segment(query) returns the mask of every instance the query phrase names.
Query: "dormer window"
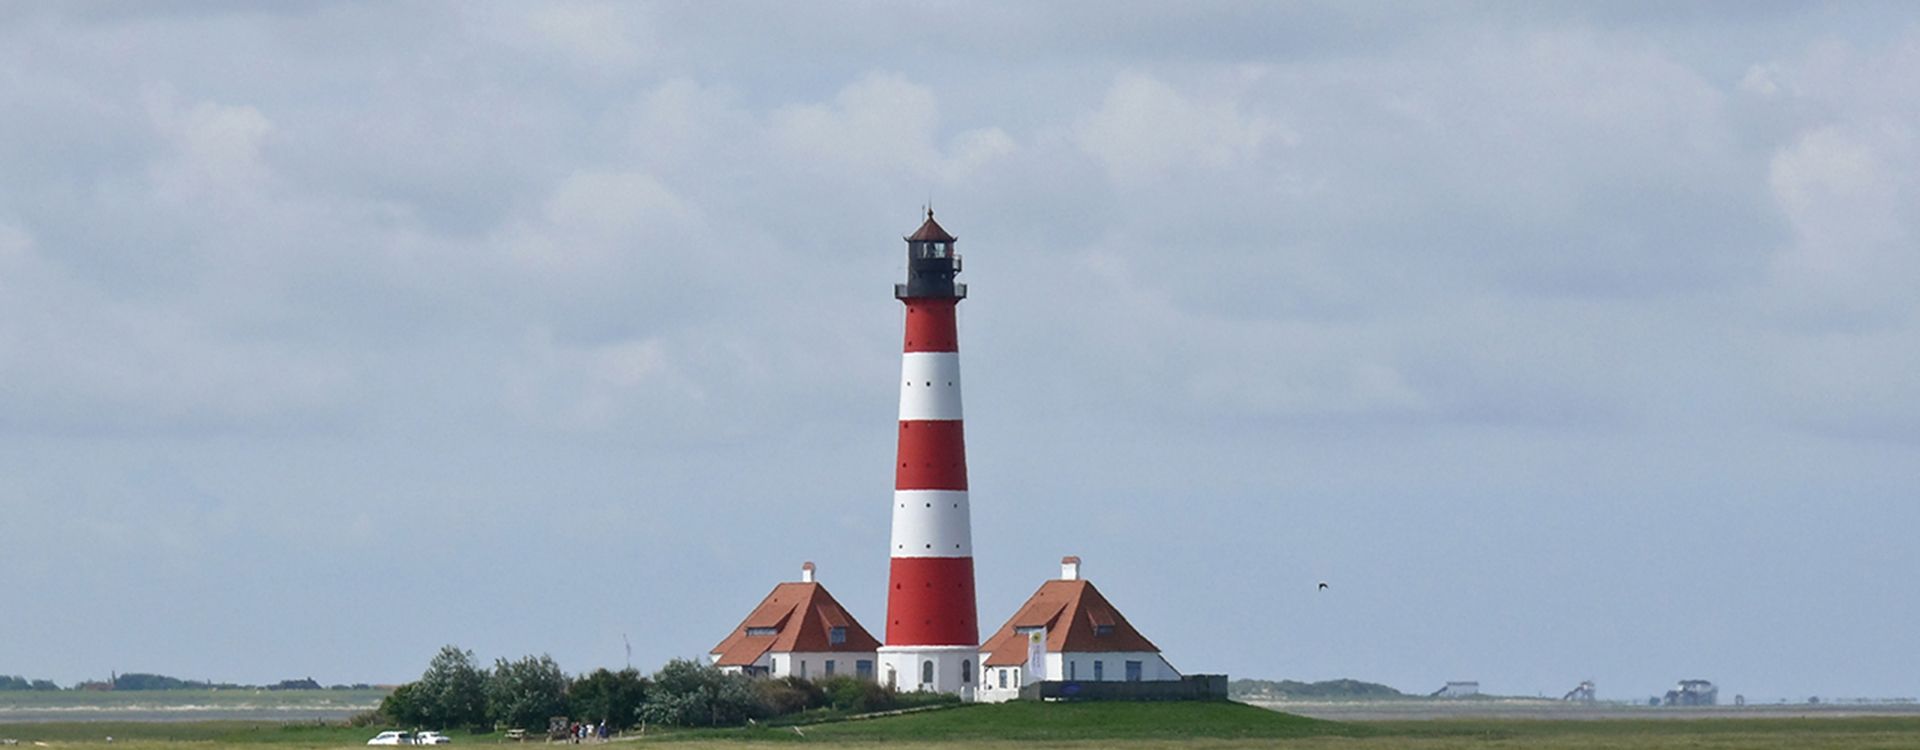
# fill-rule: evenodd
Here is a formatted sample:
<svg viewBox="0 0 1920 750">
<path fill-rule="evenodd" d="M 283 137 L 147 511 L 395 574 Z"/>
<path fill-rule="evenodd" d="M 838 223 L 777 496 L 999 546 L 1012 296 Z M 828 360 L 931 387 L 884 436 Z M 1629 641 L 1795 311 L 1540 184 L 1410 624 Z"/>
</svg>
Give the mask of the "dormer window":
<svg viewBox="0 0 1920 750">
<path fill-rule="evenodd" d="M 1114 625 L 1095 625 L 1094 630 L 1094 634 L 1097 636 L 1110 636 L 1114 631 Z"/>
<path fill-rule="evenodd" d="M 829 629 L 829 642 L 833 645 L 840 645 L 846 643 L 847 637 L 847 628 L 843 626 L 836 626 Z"/>
<path fill-rule="evenodd" d="M 748 627 L 746 633 L 747 636 L 752 637 L 765 636 L 770 637 L 777 634 L 777 628 L 771 627 Z"/>
</svg>

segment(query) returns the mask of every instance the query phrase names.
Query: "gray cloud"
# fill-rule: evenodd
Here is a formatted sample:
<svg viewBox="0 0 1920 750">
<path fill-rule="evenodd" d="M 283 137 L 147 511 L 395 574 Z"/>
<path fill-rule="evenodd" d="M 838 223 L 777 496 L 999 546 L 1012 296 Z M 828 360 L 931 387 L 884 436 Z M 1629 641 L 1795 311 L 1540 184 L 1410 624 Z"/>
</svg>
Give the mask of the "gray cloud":
<svg viewBox="0 0 1920 750">
<path fill-rule="evenodd" d="M 1503 692 L 1556 691 L 1590 676 L 1617 698 L 1703 673 L 1751 696 L 1910 695 L 1912 603 L 1885 598 L 1888 571 L 1913 569 L 1910 453 L 1920 432 L 1913 243 L 1916 30 L 1883 9 L 1720 6 L 1707 11 L 1379 7 L 837 6 L 714 11 L 592 3 L 496 6 L 312 4 L 9 5 L 0 40 L 0 347 L 0 567 L 48 616 L 0 634 L 0 666 L 69 681 L 132 668 L 232 679 L 399 680 L 448 640 L 497 656 L 549 651 L 575 670 L 615 662 L 627 632 L 642 663 L 698 652 L 805 558 L 858 614 L 880 611 L 899 313 L 887 292 L 902 270 L 899 242 L 930 198 L 968 256 L 963 329 L 984 617 L 1000 618 L 1068 552 L 1185 668 L 1258 676 L 1373 678 L 1409 689 L 1466 677 Z M 498 604 L 560 595 L 603 602 L 561 621 Z M 433 601 L 444 616 L 399 623 L 367 613 L 379 601 Z M 1341 598 L 1306 598 L 1295 584 L 1338 579 Z M 1669 573 L 1680 555 L 1708 571 L 1696 579 Z M 1683 613 L 1712 627 L 1672 633 Z"/>
</svg>

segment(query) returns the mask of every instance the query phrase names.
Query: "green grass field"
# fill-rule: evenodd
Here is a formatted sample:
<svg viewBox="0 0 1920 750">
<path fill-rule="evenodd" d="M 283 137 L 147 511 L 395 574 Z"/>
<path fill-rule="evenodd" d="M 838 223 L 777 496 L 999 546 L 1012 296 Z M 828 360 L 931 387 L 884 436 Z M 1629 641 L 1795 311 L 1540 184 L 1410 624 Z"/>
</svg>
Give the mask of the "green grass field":
<svg viewBox="0 0 1920 750">
<path fill-rule="evenodd" d="M 217 708 L 244 708 L 264 706 L 338 707 L 347 708 L 376 706 L 388 691 L 381 689 L 351 690 L 287 690 L 279 691 L 240 689 L 222 690 L 83 691 L 72 690 L 52 691 L 0 691 L 0 709 L 45 709 L 92 708 L 111 709 L 138 706 L 164 708 L 190 706 Z"/>
<path fill-rule="evenodd" d="M 969 706 L 893 717 L 788 728 L 778 727 L 653 733 L 637 740 L 615 742 L 609 750 L 656 745 L 681 750 L 807 745 L 821 747 L 950 749 L 955 748 L 1206 748 L 1216 750 L 1263 748 L 1317 748 L 1329 750 L 1496 748 L 1541 748 L 1548 750 L 1631 748 L 1706 750 L 1887 750 L 1920 748 L 1920 717 L 1787 718 L 1726 718 L 1691 720 L 1559 720 L 1453 719 L 1382 722 L 1333 722 L 1310 719 L 1234 703 L 1144 703 L 1054 704 L 1012 703 Z M 0 737 L 19 740 L 18 750 L 35 750 L 37 742 L 56 750 L 222 750 L 268 745 L 283 750 L 362 747 L 378 728 L 228 721 L 206 722 L 0 724 Z M 455 745 L 503 745 L 500 735 L 455 733 Z"/>
</svg>

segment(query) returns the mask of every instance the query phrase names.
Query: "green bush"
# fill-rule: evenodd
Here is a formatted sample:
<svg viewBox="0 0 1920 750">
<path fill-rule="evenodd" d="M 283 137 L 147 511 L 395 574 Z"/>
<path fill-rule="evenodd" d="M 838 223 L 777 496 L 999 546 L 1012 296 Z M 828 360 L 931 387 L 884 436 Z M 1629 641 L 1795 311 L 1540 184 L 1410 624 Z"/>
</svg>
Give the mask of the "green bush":
<svg viewBox="0 0 1920 750">
<path fill-rule="evenodd" d="M 383 719 L 378 723 L 402 726 L 417 726 L 425 723 L 429 712 L 425 709 L 417 692 L 417 683 L 408 683 L 399 686 L 382 700 L 374 718 Z"/>
<path fill-rule="evenodd" d="M 821 685 L 803 678 L 789 676 L 784 678 L 761 680 L 754 682 L 756 695 L 767 715 L 776 716 L 798 713 L 806 710 L 827 707 L 831 702 L 828 693 Z"/>
<path fill-rule="evenodd" d="M 567 713 L 569 680 L 551 656 L 543 655 L 539 657 L 528 656 L 516 661 L 499 659 L 486 682 L 487 719 L 510 728 L 535 729 L 546 726 L 549 718 Z"/>
<path fill-rule="evenodd" d="M 767 715 L 749 678 L 739 674 L 726 674 L 714 667 L 683 659 L 674 659 L 654 674 L 639 713 L 641 718 L 649 723 L 676 726 L 730 726 Z"/>
<path fill-rule="evenodd" d="M 474 666 L 472 653 L 450 645 L 442 648 L 418 681 L 401 686 L 382 700 L 380 713 L 397 724 L 435 729 L 481 727 L 487 725 L 486 683 L 488 678 L 487 672 Z"/>
<path fill-rule="evenodd" d="M 895 708 L 895 694 L 884 687 L 872 682 L 848 676 L 836 676 L 820 680 L 818 685 L 828 698 L 828 704 L 835 710 L 851 713 L 865 713 L 888 710 Z"/>
<path fill-rule="evenodd" d="M 645 700 L 648 690 L 648 682 L 638 671 L 630 668 L 615 673 L 603 668 L 575 679 L 568 691 L 568 703 L 572 716 L 579 717 L 584 721 L 605 721 L 615 730 L 623 730 L 639 721 L 639 710 Z"/>
</svg>

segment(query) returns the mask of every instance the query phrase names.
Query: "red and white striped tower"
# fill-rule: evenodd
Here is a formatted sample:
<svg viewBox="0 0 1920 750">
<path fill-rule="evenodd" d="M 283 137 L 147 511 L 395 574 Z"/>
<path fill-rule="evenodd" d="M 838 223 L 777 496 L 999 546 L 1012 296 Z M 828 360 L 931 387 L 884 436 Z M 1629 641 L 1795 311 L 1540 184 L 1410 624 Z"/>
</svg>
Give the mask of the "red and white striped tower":
<svg viewBox="0 0 1920 750">
<path fill-rule="evenodd" d="M 936 223 L 929 208 L 924 224 L 908 238 L 908 280 L 895 286 L 895 295 L 905 306 L 905 334 L 891 546 L 891 565 L 885 645 L 879 649 L 880 680 L 904 690 L 924 690 L 971 695 L 977 678 L 978 639 L 962 417 L 956 310 L 967 289 L 953 279 L 962 270 L 953 237 Z"/>
</svg>

